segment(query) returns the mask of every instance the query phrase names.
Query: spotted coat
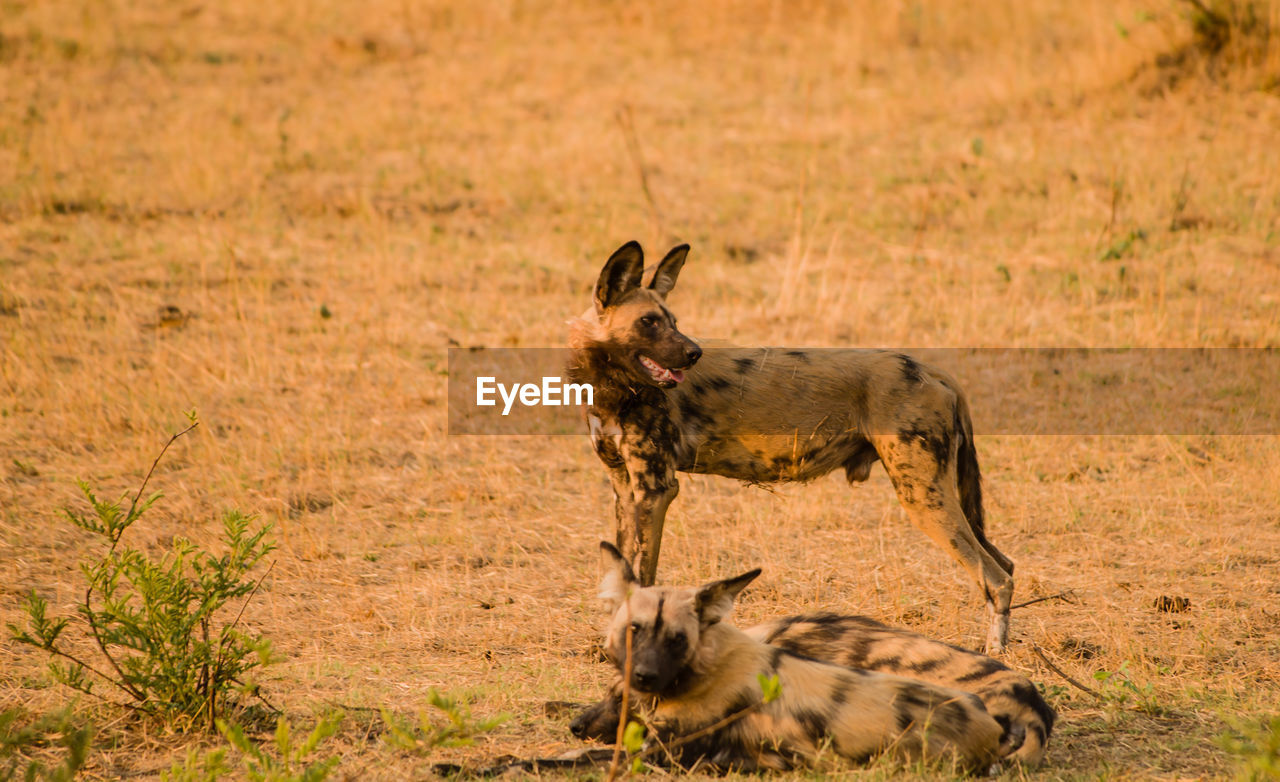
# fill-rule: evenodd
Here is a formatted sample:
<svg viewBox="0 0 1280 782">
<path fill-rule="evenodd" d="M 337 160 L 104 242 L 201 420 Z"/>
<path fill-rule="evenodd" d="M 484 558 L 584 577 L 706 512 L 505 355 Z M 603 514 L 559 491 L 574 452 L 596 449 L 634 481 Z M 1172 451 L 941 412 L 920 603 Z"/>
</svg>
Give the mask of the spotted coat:
<svg viewBox="0 0 1280 782">
<path fill-rule="evenodd" d="M 588 414 L 595 451 L 609 472 L 615 496 L 616 543 L 647 586 L 655 581 L 666 511 L 680 490 L 676 472 L 713 474 L 758 484 L 812 480 L 842 468 L 851 483 L 866 480 L 875 461 L 882 462 L 910 521 L 967 570 L 986 602 L 990 618 L 986 651 L 997 654 L 1006 644 L 1013 585 L 1013 563 L 986 539 L 980 478 L 967 399 L 954 379 L 942 371 L 892 351 L 851 349 L 817 351 L 775 348 L 702 348 L 680 331 L 666 301 L 690 250 L 686 244 L 673 249 L 656 268 L 648 285 L 642 284 L 643 252 L 633 241 L 616 251 L 600 272 L 593 308 L 571 322 L 569 375 L 573 382 L 592 384 L 595 396 Z"/>
</svg>

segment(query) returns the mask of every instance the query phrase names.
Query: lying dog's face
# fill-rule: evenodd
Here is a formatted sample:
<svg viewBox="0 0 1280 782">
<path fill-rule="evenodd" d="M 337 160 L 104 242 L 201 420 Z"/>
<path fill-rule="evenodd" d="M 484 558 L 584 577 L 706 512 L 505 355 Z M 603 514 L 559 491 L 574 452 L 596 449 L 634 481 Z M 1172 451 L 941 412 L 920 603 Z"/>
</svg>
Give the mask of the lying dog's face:
<svg viewBox="0 0 1280 782">
<path fill-rule="evenodd" d="M 634 690 L 653 695 L 673 695 L 687 685 L 700 655 L 715 654 L 702 643 L 704 632 L 730 613 L 735 595 L 761 572 L 757 569 L 733 579 L 714 582 L 700 588 L 641 587 L 628 564 L 613 545 L 601 543 L 607 573 L 601 585 L 601 597 L 610 602 L 614 613 L 606 637 L 605 650 L 611 661 L 625 677 L 627 669 L 627 636 L 631 637 L 629 686 Z"/>
<path fill-rule="evenodd" d="M 675 318 L 665 305 L 665 297 L 674 285 L 689 248 L 685 245 L 674 248 L 659 265 L 650 284 L 642 287 L 643 254 L 639 244 L 631 242 L 616 251 L 603 268 L 595 292 L 596 312 L 600 326 L 600 339 L 625 372 L 638 382 L 665 388 L 673 387 L 684 380 L 684 372 L 700 358 L 702 351 L 695 342 L 677 329 Z"/>
<path fill-rule="evenodd" d="M 633 589 L 630 598 L 617 607 L 607 634 L 605 646 L 607 654 L 620 673 L 626 673 L 627 637 L 629 630 L 631 637 L 631 665 L 630 686 L 637 691 L 653 694 L 662 694 L 668 691 L 693 660 L 698 644 L 700 627 L 694 610 L 692 590 L 679 590 L 661 587 L 651 587 L 644 589 Z"/>
</svg>

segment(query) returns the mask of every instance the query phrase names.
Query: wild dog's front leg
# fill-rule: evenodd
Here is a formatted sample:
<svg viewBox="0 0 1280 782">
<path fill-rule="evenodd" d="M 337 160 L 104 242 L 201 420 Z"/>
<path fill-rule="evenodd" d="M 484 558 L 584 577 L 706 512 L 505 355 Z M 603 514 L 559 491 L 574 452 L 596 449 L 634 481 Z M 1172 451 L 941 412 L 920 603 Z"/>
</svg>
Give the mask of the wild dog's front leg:
<svg viewBox="0 0 1280 782">
<path fill-rule="evenodd" d="M 615 498 L 615 516 L 616 544 L 630 563 L 634 565 L 635 546 L 632 542 L 635 538 L 635 521 L 636 513 L 634 497 L 631 487 L 631 478 L 625 467 L 620 464 L 610 468 L 610 476 Z"/>
<path fill-rule="evenodd" d="M 586 708 L 575 717 L 570 724 L 570 730 L 574 736 L 584 739 L 595 739 L 610 743 L 615 741 L 621 710 L 621 698 L 622 684 L 620 680 L 616 680 L 605 697 L 600 701 Z"/>
<path fill-rule="evenodd" d="M 673 454 L 648 439 L 629 444 L 624 440 L 622 451 L 625 470 L 614 470 L 613 482 L 616 499 L 615 508 L 617 519 L 617 546 L 633 568 L 643 586 L 651 586 L 655 581 L 665 517 L 668 507 L 678 494 L 679 486 L 675 474 Z"/>
<path fill-rule="evenodd" d="M 678 484 L 673 475 L 669 481 L 655 480 L 648 473 L 632 477 L 632 483 L 620 492 L 615 506 L 617 515 L 617 545 L 633 568 L 643 586 L 654 585 L 660 553 L 666 510 L 678 493 Z"/>
</svg>

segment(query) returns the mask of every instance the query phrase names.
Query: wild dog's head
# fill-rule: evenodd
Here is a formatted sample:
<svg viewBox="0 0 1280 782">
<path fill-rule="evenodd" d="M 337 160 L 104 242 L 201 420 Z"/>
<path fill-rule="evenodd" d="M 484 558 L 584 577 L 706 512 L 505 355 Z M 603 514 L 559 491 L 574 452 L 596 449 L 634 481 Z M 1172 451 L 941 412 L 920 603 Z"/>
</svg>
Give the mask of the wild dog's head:
<svg viewBox="0 0 1280 782">
<path fill-rule="evenodd" d="M 631 241 L 616 250 L 603 267 L 594 292 L 595 310 L 599 322 L 598 339 L 624 373 L 635 381 L 664 388 L 672 388 L 684 379 L 684 372 L 701 358 L 702 350 L 694 341 L 677 330 L 675 318 L 665 304 L 666 295 L 674 286 L 689 250 L 687 243 L 673 248 L 659 264 L 648 286 L 642 286 L 643 252 L 638 242 Z"/>
<path fill-rule="evenodd" d="M 737 594 L 761 573 L 757 568 L 734 578 L 713 582 L 698 588 L 641 587 L 630 565 L 612 544 L 601 542 L 605 572 L 599 595 L 611 605 L 614 614 L 606 636 L 605 651 L 619 671 L 625 676 L 627 632 L 631 630 L 631 674 L 629 684 L 634 690 L 655 695 L 672 695 L 686 684 L 702 656 L 715 653 L 705 642 L 707 631 L 730 613 Z"/>
</svg>

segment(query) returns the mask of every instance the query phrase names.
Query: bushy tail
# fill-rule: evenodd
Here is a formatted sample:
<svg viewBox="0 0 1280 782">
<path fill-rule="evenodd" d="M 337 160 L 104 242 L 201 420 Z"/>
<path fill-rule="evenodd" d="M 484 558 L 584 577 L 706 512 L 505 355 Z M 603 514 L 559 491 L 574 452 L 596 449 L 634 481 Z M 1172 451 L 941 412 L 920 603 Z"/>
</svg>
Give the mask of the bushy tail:
<svg viewBox="0 0 1280 782">
<path fill-rule="evenodd" d="M 1026 726 L 1026 735 L 1022 744 L 1008 757 L 1027 766 L 1038 766 L 1043 762 L 1047 749 L 1047 727 L 1042 722 L 1037 720 Z"/>
<path fill-rule="evenodd" d="M 1049 739 L 1056 717 L 1055 712 L 1042 700 L 1031 683 L 1023 681 L 1018 687 L 1022 692 L 984 692 L 981 697 L 988 711 L 1004 730 L 1000 752 L 1002 756 L 1028 766 L 1038 766 L 1044 761 Z"/>
</svg>

